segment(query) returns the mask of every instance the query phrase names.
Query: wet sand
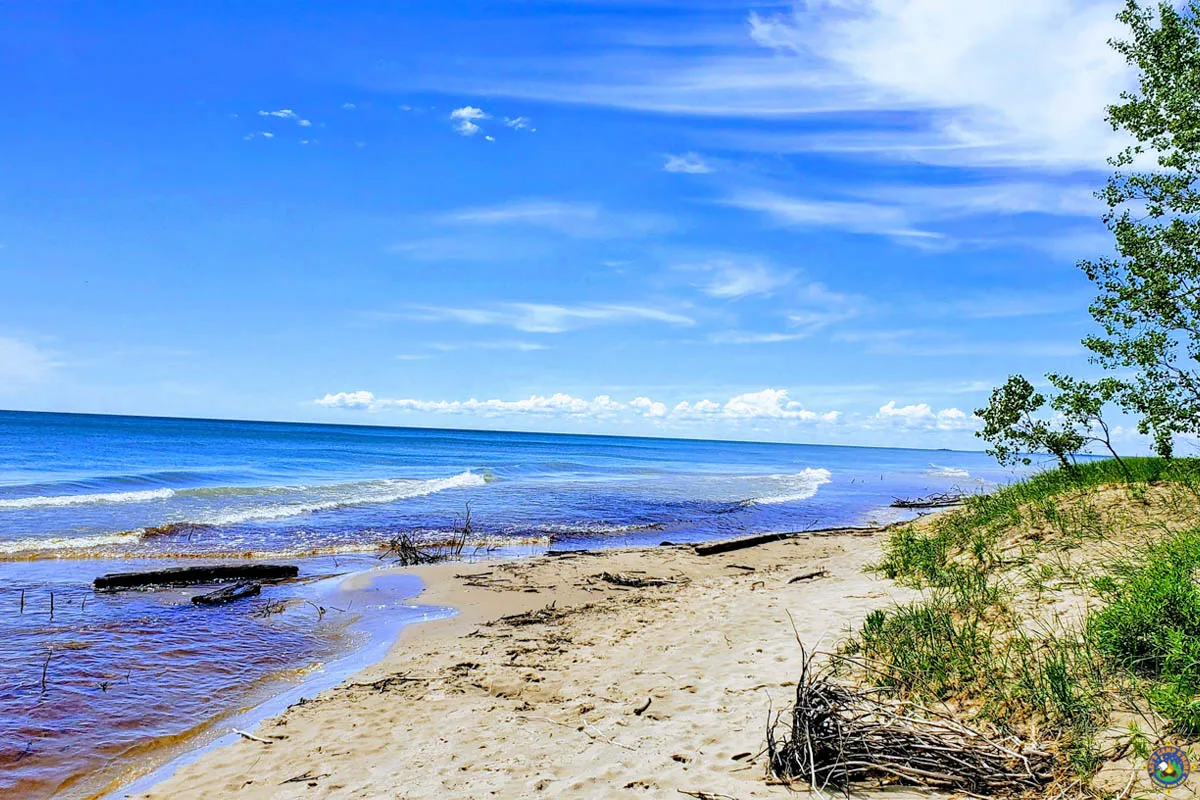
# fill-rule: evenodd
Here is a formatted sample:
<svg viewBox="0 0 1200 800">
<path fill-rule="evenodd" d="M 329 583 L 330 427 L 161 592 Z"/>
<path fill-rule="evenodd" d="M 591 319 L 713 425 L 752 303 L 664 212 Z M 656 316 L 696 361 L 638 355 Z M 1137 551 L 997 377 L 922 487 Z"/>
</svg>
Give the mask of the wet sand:
<svg viewBox="0 0 1200 800">
<path fill-rule="evenodd" d="M 615 549 L 495 562 L 441 564 L 406 570 L 423 578 L 427 588 L 414 602 L 459 608 L 454 618 L 407 627 L 385 658 L 342 684 L 263 722 L 250 738 L 204 754 L 138 798 L 529 798 L 685 797 L 790 797 L 793 791 L 765 780 L 765 729 L 772 712 L 788 707 L 801 664 L 797 636 L 808 646 L 829 648 L 853 623 L 906 592 L 864 572 L 885 534 L 848 531 L 810 534 L 717 555 L 700 556 L 691 546 Z M 667 582 L 639 588 L 617 585 L 601 577 L 606 573 Z M 823 569 L 819 577 L 793 581 Z"/>
</svg>

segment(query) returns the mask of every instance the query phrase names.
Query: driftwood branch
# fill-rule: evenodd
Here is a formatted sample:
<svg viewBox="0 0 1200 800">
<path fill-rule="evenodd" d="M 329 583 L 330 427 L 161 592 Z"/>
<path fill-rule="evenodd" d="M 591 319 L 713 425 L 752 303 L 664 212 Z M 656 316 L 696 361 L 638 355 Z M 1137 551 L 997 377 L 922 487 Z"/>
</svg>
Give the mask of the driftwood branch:
<svg viewBox="0 0 1200 800">
<path fill-rule="evenodd" d="M 767 729 L 770 772 L 784 781 L 803 780 L 819 791 L 830 787 L 847 792 L 852 785 L 866 782 L 903 784 L 989 796 L 1013 795 L 1044 788 L 1053 778 L 1054 760 L 1050 754 L 1012 737 L 998 741 L 949 717 L 910 703 L 884 700 L 878 691 L 834 682 L 828 672 L 816 669 L 811 655 L 805 653 L 787 738 L 777 739 L 778 718 Z"/>
<path fill-rule="evenodd" d="M 961 492 L 953 491 L 932 494 L 924 497 L 914 498 L 894 498 L 891 507 L 905 509 L 927 509 L 949 507 L 960 505 L 965 501 L 965 495 Z"/>
</svg>

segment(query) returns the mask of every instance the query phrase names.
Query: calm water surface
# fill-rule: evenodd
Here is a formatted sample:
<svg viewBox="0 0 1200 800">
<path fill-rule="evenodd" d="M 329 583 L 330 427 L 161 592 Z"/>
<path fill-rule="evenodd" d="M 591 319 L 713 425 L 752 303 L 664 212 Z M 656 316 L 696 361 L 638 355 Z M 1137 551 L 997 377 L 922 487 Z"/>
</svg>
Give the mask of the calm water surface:
<svg viewBox="0 0 1200 800">
<path fill-rule="evenodd" d="M 959 488 L 977 492 L 1013 477 L 977 453 L 698 441 L 0 412 L 0 721 L 0 797 L 87 797 L 110 783 L 130 778 L 155 755 L 214 731 L 219 722 L 363 641 L 370 615 L 419 619 L 425 610 L 405 603 L 406 591 L 330 599 L 331 576 L 380 566 L 380 544 L 401 533 L 437 540 L 453 530 L 469 501 L 478 545 L 568 548 L 707 539 L 750 532 L 783 531 L 892 519 L 891 499 Z M 103 572 L 198 563 L 215 559 L 267 559 L 300 565 L 301 582 L 266 588 L 262 598 L 219 609 L 195 608 L 189 589 L 95 595 L 90 581 Z"/>
</svg>

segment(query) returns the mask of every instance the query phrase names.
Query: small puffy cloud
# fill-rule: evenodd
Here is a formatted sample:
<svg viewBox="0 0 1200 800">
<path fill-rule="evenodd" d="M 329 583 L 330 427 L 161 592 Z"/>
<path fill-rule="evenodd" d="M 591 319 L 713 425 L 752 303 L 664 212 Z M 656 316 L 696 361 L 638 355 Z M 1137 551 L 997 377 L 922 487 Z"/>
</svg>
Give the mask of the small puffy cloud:
<svg viewBox="0 0 1200 800">
<path fill-rule="evenodd" d="M 368 391 L 356 391 L 354 392 L 342 392 L 334 394 L 328 394 L 314 402 L 318 405 L 328 408 L 370 410 L 376 406 L 377 400 L 374 394 Z"/>
<path fill-rule="evenodd" d="M 297 122 L 302 127 L 312 127 L 312 122 L 306 119 L 302 119 Z"/>
<path fill-rule="evenodd" d="M 676 173 L 695 174 L 707 174 L 716 170 L 696 152 L 689 152 L 679 155 L 668 155 L 663 167 L 664 171 Z"/>
<path fill-rule="evenodd" d="M 257 115 L 265 117 L 275 117 L 287 119 L 296 119 L 297 115 L 292 109 L 281 109 L 275 111 L 259 110 Z"/>
<path fill-rule="evenodd" d="M 802 404 L 789 398 L 787 390 L 767 388 L 758 392 L 742 394 L 730 399 L 723 407 L 721 412 L 723 416 L 738 419 L 790 419 L 811 422 L 816 421 L 835 422 L 839 415 L 837 411 L 820 414 L 804 408 Z"/>
<path fill-rule="evenodd" d="M 491 118 L 488 114 L 479 108 L 468 105 L 454 110 L 450 113 L 450 118 L 454 124 L 454 129 L 463 136 L 473 136 L 482 130 L 477 121 Z"/>
<path fill-rule="evenodd" d="M 935 412 L 929 404 L 923 403 L 900 406 L 895 401 L 891 401 L 879 409 L 874 419 L 881 422 L 900 425 L 907 428 L 934 429 L 944 431 L 968 430 L 977 426 L 975 418 L 956 408 L 947 408 Z"/>
<path fill-rule="evenodd" d="M 646 417 L 653 419 L 660 419 L 667 416 L 668 410 L 665 404 L 654 401 L 646 397 L 638 397 L 629 403 L 631 408 Z"/>
<path fill-rule="evenodd" d="M 350 102 L 346 102 L 342 104 L 342 110 L 357 110 L 358 106 L 354 103 Z"/>
</svg>

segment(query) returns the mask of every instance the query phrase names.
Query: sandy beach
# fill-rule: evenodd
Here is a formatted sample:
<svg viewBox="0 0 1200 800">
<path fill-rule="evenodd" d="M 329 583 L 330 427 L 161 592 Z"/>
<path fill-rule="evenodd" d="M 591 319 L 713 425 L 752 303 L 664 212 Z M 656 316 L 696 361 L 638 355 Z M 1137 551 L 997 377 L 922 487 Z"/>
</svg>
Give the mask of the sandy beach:
<svg viewBox="0 0 1200 800">
<path fill-rule="evenodd" d="M 141 798 L 186 798 L 679 797 L 784 797 L 791 790 L 766 781 L 762 752 L 768 718 L 789 703 L 802 656 L 796 635 L 808 646 L 831 646 L 851 625 L 905 591 L 865 573 L 863 568 L 878 553 L 881 531 L 847 530 L 805 534 L 723 554 L 699 555 L 688 545 L 555 554 L 504 562 L 450 563 L 414 568 L 427 587 L 415 602 L 456 607 L 461 613 L 450 619 L 408 627 L 385 659 L 333 689 L 292 707 L 254 730 L 255 737 L 206 753 Z M 605 579 L 605 572 L 621 581 L 658 584 L 633 588 Z"/>
</svg>

